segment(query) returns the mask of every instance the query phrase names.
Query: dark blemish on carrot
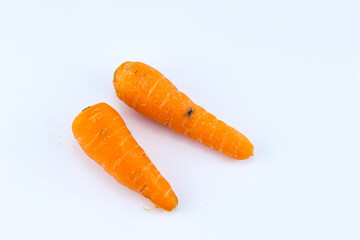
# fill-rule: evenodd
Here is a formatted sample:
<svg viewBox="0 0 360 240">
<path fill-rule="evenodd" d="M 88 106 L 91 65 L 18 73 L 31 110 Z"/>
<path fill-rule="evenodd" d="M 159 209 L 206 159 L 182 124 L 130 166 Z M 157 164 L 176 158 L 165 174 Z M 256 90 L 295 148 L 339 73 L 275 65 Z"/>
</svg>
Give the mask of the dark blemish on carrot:
<svg viewBox="0 0 360 240">
<path fill-rule="evenodd" d="M 82 110 L 82 112 L 91 107 L 89 106 L 85 108 Z"/>
<path fill-rule="evenodd" d="M 138 72 L 138 70 L 136 70 L 135 73 L 136 75 Z"/>
<path fill-rule="evenodd" d="M 144 73 L 142 77 L 145 77 L 146 75 L 146 73 Z"/>
<path fill-rule="evenodd" d="M 109 136 L 106 136 L 104 140 L 103 139 L 103 144 L 104 144 L 109 140 Z"/>
<path fill-rule="evenodd" d="M 144 174 L 142 173 L 138 174 L 135 178 L 134 181 L 136 181 Z"/>
<path fill-rule="evenodd" d="M 185 113 L 186 117 L 191 118 L 194 112 L 193 108 L 189 108 L 186 113 L 186 115 Z"/>
<path fill-rule="evenodd" d="M 146 156 L 146 153 L 143 153 L 142 156 Z"/>
<path fill-rule="evenodd" d="M 141 190 L 139 190 L 141 194 L 143 191 L 144 191 L 148 184 L 144 184 L 140 189 Z"/>
<path fill-rule="evenodd" d="M 102 135 L 109 129 L 107 128 L 104 129 L 98 133 L 98 135 Z"/>
</svg>

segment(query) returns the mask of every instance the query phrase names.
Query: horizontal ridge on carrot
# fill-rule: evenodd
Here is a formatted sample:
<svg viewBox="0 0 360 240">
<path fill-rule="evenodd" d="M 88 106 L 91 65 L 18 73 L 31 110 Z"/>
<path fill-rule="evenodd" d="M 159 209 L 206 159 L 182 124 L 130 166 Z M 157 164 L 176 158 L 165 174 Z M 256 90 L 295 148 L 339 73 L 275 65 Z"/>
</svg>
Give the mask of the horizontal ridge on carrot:
<svg viewBox="0 0 360 240">
<path fill-rule="evenodd" d="M 168 127 L 224 154 L 232 158 L 239 159 L 246 159 L 253 155 L 253 145 L 245 136 L 238 131 L 217 118 L 198 105 L 192 102 L 190 98 L 180 91 L 163 75 L 155 69 L 141 62 L 132 62 L 128 61 L 120 65 L 115 71 L 113 82 L 117 96 L 129 106 L 133 108 L 140 113 Z"/>
<path fill-rule="evenodd" d="M 173 210 L 177 206 L 178 200 L 170 185 L 160 173 L 135 140 L 119 114 L 111 107 L 105 103 L 99 103 L 83 110 L 74 120 L 72 126 L 73 133 L 76 139 L 86 154 L 100 165 L 120 183 L 149 199 L 160 208 L 169 211 Z"/>
</svg>

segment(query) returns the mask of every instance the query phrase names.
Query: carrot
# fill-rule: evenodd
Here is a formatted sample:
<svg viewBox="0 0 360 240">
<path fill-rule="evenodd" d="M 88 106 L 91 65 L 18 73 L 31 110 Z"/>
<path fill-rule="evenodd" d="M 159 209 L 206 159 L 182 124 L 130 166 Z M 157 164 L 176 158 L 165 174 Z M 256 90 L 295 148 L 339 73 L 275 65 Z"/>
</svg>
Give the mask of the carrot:
<svg viewBox="0 0 360 240">
<path fill-rule="evenodd" d="M 113 82 L 117 96 L 129 106 L 133 108 L 140 113 L 155 120 L 160 123 L 167 126 L 176 131 L 202 143 L 232 158 L 239 159 L 246 159 L 253 155 L 253 145 L 245 136 L 208 112 L 205 109 L 191 101 L 188 96 L 181 92 L 165 77 L 157 70 L 141 62 L 125 62 L 118 67 L 115 72 Z"/>
<path fill-rule="evenodd" d="M 105 103 L 100 103 L 85 109 L 74 119 L 72 126 L 73 133 L 77 141 L 88 156 L 93 159 L 120 183 L 149 199 L 160 208 L 169 211 L 173 210 L 177 206 L 178 200 L 170 185 L 160 173 L 142 149 L 135 140 L 119 114 L 111 107 Z"/>
</svg>

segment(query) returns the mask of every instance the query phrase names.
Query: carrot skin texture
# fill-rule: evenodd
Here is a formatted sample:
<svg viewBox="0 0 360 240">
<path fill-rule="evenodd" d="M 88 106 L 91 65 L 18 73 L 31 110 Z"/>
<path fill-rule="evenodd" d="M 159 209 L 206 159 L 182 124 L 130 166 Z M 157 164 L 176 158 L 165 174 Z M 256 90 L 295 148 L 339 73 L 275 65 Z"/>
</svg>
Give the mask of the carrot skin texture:
<svg viewBox="0 0 360 240">
<path fill-rule="evenodd" d="M 177 206 L 178 200 L 170 185 L 160 173 L 135 140 L 119 114 L 111 107 L 105 103 L 99 103 L 95 105 L 85 109 L 74 119 L 72 126 L 73 133 L 76 139 L 86 154 L 100 165 L 121 184 L 139 193 L 150 200 L 159 207 L 170 212 Z"/>
<path fill-rule="evenodd" d="M 245 136 L 238 131 L 217 118 L 200 106 L 191 101 L 191 99 L 182 92 L 178 91 L 176 87 L 163 75 L 158 71 L 150 66 L 140 62 L 129 62 L 122 63 L 115 71 L 113 82 L 117 96 L 129 106 L 144 115 L 168 127 L 224 154 L 231 158 L 238 159 L 246 159 L 253 155 L 253 145 Z"/>
</svg>

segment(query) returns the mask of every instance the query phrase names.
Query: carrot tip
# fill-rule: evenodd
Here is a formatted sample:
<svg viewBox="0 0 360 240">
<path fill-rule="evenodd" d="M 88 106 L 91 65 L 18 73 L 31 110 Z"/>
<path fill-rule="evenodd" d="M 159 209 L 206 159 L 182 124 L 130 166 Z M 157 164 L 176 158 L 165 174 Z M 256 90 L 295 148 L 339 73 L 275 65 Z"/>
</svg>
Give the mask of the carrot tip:
<svg viewBox="0 0 360 240">
<path fill-rule="evenodd" d="M 156 208 L 167 212 L 171 212 L 177 207 L 175 206 L 171 209 L 166 209 L 158 206 L 154 206 Z"/>
</svg>

